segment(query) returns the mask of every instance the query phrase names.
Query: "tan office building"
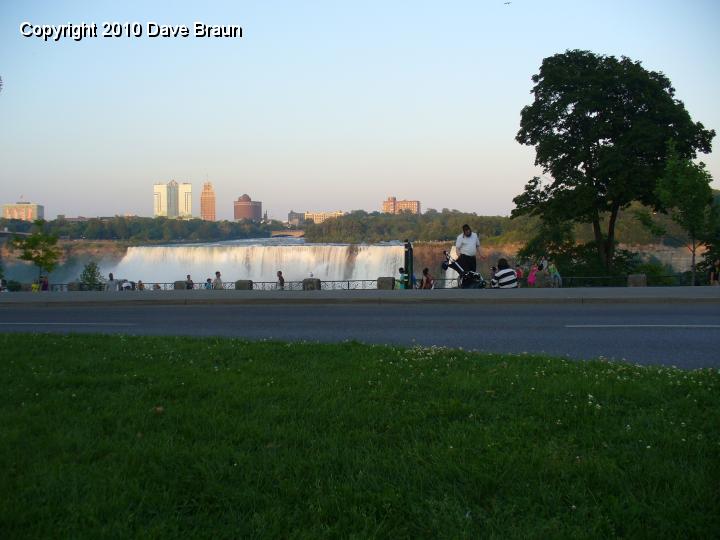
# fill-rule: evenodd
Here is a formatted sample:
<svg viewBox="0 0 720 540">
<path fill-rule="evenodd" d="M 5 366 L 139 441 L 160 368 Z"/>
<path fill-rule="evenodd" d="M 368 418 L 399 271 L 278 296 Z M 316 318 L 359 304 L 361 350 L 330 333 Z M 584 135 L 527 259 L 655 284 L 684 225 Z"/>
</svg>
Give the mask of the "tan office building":
<svg viewBox="0 0 720 540">
<path fill-rule="evenodd" d="M 305 212 L 304 217 L 305 221 L 312 221 L 316 224 L 320 224 L 326 220 L 332 218 L 342 217 L 345 213 L 341 211 L 335 211 L 333 212 Z"/>
<path fill-rule="evenodd" d="M 27 221 L 34 221 L 40 219 L 44 219 L 44 206 L 34 203 L 21 201 L 14 204 L 4 204 L 2 214 L 3 218 L 8 219 L 13 219 Z"/>
</svg>

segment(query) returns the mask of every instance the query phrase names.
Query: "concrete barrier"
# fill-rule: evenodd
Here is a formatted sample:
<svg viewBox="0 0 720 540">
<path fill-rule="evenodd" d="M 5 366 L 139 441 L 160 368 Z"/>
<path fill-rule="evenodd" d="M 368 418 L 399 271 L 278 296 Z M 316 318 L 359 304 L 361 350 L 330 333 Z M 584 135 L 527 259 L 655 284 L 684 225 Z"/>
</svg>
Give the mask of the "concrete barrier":
<svg viewBox="0 0 720 540">
<path fill-rule="evenodd" d="M 317 290 L 321 290 L 321 280 L 317 278 L 305 278 L 302 282 L 302 288 L 304 291 Z"/>
<path fill-rule="evenodd" d="M 627 287 L 647 287 L 647 276 L 644 274 L 629 274 L 627 280 Z"/>
<path fill-rule="evenodd" d="M 379 277 L 377 280 L 377 290 L 393 290 L 395 287 L 395 277 Z"/>
<path fill-rule="evenodd" d="M 235 283 L 235 289 L 238 290 L 252 290 L 253 288 L 253 281 L 251 280 L 236 280 Z"/>
</svg>

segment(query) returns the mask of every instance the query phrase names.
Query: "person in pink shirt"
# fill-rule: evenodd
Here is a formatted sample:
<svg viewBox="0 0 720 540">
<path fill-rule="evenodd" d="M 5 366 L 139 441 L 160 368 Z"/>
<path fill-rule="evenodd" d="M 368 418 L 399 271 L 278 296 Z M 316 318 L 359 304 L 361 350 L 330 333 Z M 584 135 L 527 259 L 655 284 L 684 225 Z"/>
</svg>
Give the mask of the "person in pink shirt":
<svg viewBox="0 0 720 540">
<path fill-rule="evenodd" d="M 527 278 L 527 282 L 529 287 L 534 287 L 536 282 L 536 275 L 538 271 L 538 267 L 537 264 L 533 264 Z"/>
</svg>

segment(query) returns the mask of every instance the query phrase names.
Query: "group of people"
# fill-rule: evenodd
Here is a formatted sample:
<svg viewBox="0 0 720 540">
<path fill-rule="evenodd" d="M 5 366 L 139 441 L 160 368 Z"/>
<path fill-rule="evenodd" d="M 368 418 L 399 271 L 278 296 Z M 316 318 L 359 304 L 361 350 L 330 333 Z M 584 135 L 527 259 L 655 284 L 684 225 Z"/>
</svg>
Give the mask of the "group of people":
<svg viewBox="0 0 720 540">
<path fill-rule="evenodd" d="M 484 257 L 480 255 L 480 243 L 478 235 L 472 231 L 469 225 L 465 224 L 462 228 L 462 232 L 457 238 L 455 245 L 458 256 L 457 261 L 464 271 L 477 272 L 477 256 Z M 491 286 L 495 288 L 518 288 L 525 275 L 525 271 L 518 263 L 513 270 L 505 258 L 500 258 L 495 266 L 491 266 L 490 270 Z M 530 267 L 527 274 L 527 283 L 529 287 L 538 286 L 540 277 L 547 275 L 549 279 L 548 285 L 552 287 L 562 287 L 562 278 L 555 264 L 544 257 Z"/>
<path fill-rule="evenodd" d="M 208 277 L 205 281 L 200 288 L 208 290 L 220 290 L 224 288 L 222 279 L 220 271 L 216 271 L 214 281 L 212 278 Z M 192 279 L 190 274 L 187 274 L 185 282 L 185 287 L 187 290 L 191 290 L 195 288 L 195 284 Z"/>
</svg>

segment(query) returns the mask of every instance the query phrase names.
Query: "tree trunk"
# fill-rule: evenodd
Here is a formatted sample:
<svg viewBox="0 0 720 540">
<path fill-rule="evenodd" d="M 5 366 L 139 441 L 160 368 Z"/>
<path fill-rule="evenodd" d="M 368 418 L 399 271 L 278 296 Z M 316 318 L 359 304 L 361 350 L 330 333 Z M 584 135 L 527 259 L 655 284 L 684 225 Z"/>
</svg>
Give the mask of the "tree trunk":
<svg viewBox="0 0 720 540">
<path fill-rule="evenodd" d="M 604 247 L 604 241 L 602 231 L 601 231 L 599 215 L 596 211 L 593 217 L 592 225 L 595 239 L 597 252 L 600 260 L 603 266 L 607 268 L 607 264 L 606 253 Z"/>
<path fill-rule="evenodd" d="M 692 241 L 692 245 L 691 252 L 692 256 L 691 269 L 692 281 L 691 285 L 694 286 L 696 285 L 696 250 L 697 246 L 696 244 L 696 240 L 693 236 Z"/>
<path fill-rule="evenodd" d="M 619 211 L 619 203 L 612 203 L 610 217 L 608 227 L 608 234 L 606 239 L 605 250 L 606 259 L 605 263 L 607 271 L 610 271 L 614 256 L 615 242 L 614 238 L 615 236 L 615 227 Z"/>
</svg>

